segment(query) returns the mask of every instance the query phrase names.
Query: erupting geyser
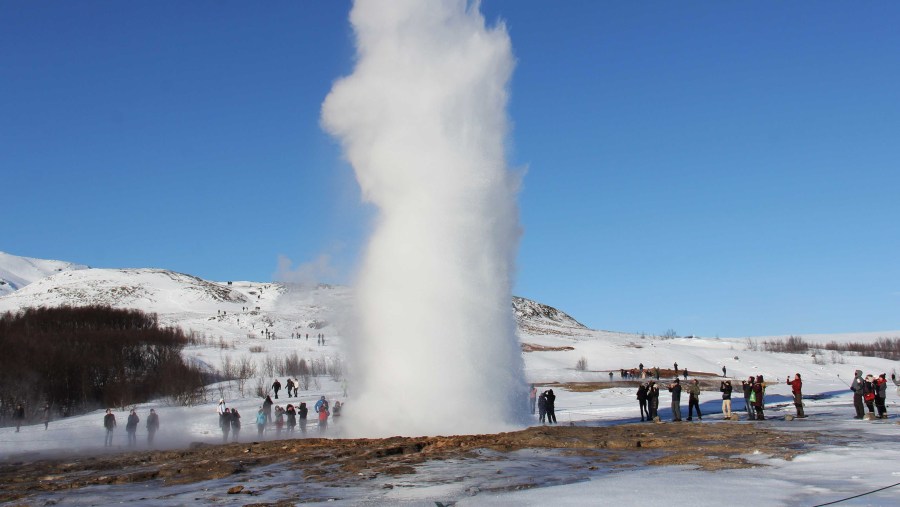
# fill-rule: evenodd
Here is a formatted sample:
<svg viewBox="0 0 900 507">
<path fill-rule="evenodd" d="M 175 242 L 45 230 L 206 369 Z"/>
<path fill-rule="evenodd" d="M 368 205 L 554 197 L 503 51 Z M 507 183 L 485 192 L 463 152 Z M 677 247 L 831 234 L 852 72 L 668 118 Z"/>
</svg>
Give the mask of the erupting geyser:
<svg viewBox="0 0 900 507">
<path fill-rule="evenodd" d="M 527 402 L 521 355 L 510 305 L 513 267 L 519 232 L 516 198 L 518 178 L 507 169 L 504 143 L 508 133 L 507 86 L 514 64 L 509 37 L 503 25 L 487 28 L 477 2 L 462 0 L 356 0 L 349 18 L 356 34 L 357 60 L 353 74 L 336 82 L 321 110 L 325 129 L 339 139 L 357 177 L 364 198 L 379 210 L 357 283 L 357 323 L 348 341 L 352 397 L 344 418 L 353 434 L 371 436 L 493 432 L 521 424 Z"/>
</svg>

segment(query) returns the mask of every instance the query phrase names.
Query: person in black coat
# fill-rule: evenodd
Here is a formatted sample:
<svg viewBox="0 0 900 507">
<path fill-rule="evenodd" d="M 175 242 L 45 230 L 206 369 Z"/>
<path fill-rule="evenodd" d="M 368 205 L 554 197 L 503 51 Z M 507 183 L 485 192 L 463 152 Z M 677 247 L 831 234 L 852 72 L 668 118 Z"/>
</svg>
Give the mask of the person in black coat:
<svg viewBox="0 0 900 507">
<path fill-rule="evenodd" d="M 262 406 L 264 414 L 266 418 L 266 425 L 271 424 L 272 420 L 272 410 L 273 402 L 270 396 L 267 395 L 264 401 Z"/>
<path fill-rule="evenodd" d="M 231 408 L 231 419 L 232 439 L 233 443 L 238 441 L 241 428 L 241 416 L 236 408 Z"/>
<path fill-rule="evenodd" d="M 116 420 L 114 415 L 111 410 L 112 409 L 107 409 L 104 418 L 104 426 L 106 431 L 105 442 L 106 447 L 112 446 L 113 432 L 116 426 Z"/>
<path fill-rule="evenodd" d="M 308 408 L 305 402 L 301 402 L 297 410 L 299 420 L 299 424 L 302 434 L 306 435 L 307 418 L 308 412 Z"/>
<path fill-rule="evenodd" d="M 681 421 L 680 401 L 680 397 L 682 389 L 679 379 L 676 377 L 673 383 L 668 385 L 668 391 L 672 393 L 671 409 L 673 414 L 673 422 L 677 422 Z"/>
<path fill-rule="evenodd" d="M 136 446 L 136 430 L 140 419 L 135 410 L 132 409 L 127 419 L 126 426 L 126 435 L 127 433 L 128 446 Z"/>
<path fill-rule="evenodd" d="M 555 401 L 556 397 L 552 389 L 546 391 L 546 400 L 545 405 L 547 416 L 547 422 L 553 424 L 558 423 L 555 414 Z"/>
<path fill-rule="evenodd" d="M 232 414 L 230 408 L 226 408 L 220 419 L 221 423 L 221 427 L 223 434 L 223 442 L 227 442 L 229 433 L 231 429 L 232 421 Z"/>
<path fill-rule="evenodd" d="M 730 381 L 726 380 L 721 383 L 720 388 L 720 392 L 722 392 L 722 409 L 724 417 L 727 419 L 731 417 L 731 398 L 733 389 Z"/>
<path fill-rule="evenodd" d="M 146 426 L 148 434 L 148 445 L 152 445 L 154 438 L 155 434 L 159 427 L 159 418 L 157 414 L 154 409 L 151 409 L 147 419 Z"/>
<path fill-rule="evenodd" d="M 20 432 L 20 428 L 25 418 L 25 412 L 24 408 L 22 404 L 17 404 L 17 405 L 14 411 L 14 417 L 16 424 L 16 432 Z"/>
<path fill-rule="evenodd" d="M 647 385 L 641 384 L 638 389 L 636 395 L 639 405 L 640 413 L 642 423 L 645 419 L 650 419 L 649 413 L 647 409 Z"/>
<path fill-rule="evenodd" d="M 544 423 L 546 416 L 546 391 L 541 393 L 539 397 L 537 402 L 539 417 L 539 422 Z"/>
<path fill-rule="evenodd" d="M 281 384 L 276 378 L 272 385 L 272 388 L 274 392 L 275 398 L 276 399 L 278 399 L 278 394 L 281 388 Z"/>
</svg>

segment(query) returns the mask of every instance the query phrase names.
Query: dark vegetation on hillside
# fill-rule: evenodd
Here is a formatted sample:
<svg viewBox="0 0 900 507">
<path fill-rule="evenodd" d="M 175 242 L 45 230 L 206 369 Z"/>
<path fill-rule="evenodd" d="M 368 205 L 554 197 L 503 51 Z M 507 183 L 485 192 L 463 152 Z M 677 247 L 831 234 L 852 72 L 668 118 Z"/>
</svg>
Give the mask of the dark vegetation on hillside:
<svg viewBox="0 0 900 507">
<path fill-rule="evenodd" d="M 857 354 L 862 356 L 875 357 L 892 360 L 900 360 L 900 338 L 879 337 L 876 341 L 864 343 L 860 342 L 839 343 L 833 340 L 823 346 L 817 346 L 806 341 L 800 336 L 791 336 L 785 340 L 779 339 L 767 340 L 762 342 L 762 350 L 769 352 L 805 354 L 817 348 L 842 353 L 848 352 Z M 759 346 L 754 340 L 748 340 L 750 350 L 760 350 Z"/>
<path fill-rule="evenodd" d="M 197 368 L 186 363 L 180 353 L 190 339 L 180 330 L 160 327 L 156 315 L 139 311 L 93 306 L 87 307 L 34 308 L 0 316 L 0 424 L 10 424 L 13 410 L 19 402 L 25 406 L 27 418 L 32 421 L 39 420 L 44 416 L 44 406 L 49 405 L 53 417 L 77 414 L 103 407 L 123 407 L 161 396 L 179 398 L 203 389 L 209 379 Z"/>
</svg>

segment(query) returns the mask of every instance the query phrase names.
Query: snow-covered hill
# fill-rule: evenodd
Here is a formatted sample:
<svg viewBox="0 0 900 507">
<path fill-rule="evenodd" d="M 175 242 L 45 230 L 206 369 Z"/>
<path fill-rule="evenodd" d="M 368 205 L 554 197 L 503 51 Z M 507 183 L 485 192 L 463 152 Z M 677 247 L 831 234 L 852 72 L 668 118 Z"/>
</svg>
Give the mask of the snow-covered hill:
<svg viewBox="0 0 900 507">
<path fill-rule="evenodd" d="M 162 322 L 198 332 L 231 338 L 244 336 L 265 329 L 277 336 L 288 336 L 302 329 L 321 329 L 348 307 L 351 296 L 350 288 L 330 285 L 302 286 L 254 282 L 211 282 L 189 275 L 161 269 L 93 269 L 64 262 L 24 258 L 5 254 L 0 259 L 0 273 L 23 273 L 29 276 L 15 275 L 17 290 L 12 290 L 0 297 L 0 313 L 32 307 L 103 305 L 121 308 L 134 308 L 159 315 Z M 587 332 L 587 328 L 565 313 L 554 308 L 525 298 L 513 297 L 512 308 L 520 329 L 537 334 L 556 334 L 569 335 Z"/>
<path fill-rule="evenodd" d="M 87 269 L 87 266 L 61 261 L 37 259 L 12 255 L 4 252 L 0 252 L 0 297 L 14 292 L 36 281 L 55 273 L 76 270 Z"/>
<path fill-rule="evenodd" d="M 879 476 L 873 471 L 900 453 L 893 441 L 895 421 L 855 421 L 847 383 L 856 368 L 868 373 L 893 373 L 896 361 L 820 350 L 803 354 L 771 353 L 758 346 L 765 340 L 785 337 L 733 338 L 673 338 L 591 330 L 556 308 L 518 297 L 511 303 L 519 328 L 527 381 L 556 390 L 556 415 L 566 425 L 616 425 L 640 420 L 634 393 L 637 382 L 621 380 L 619 371 L 641 365 L 663 369 L 663 382 L 670 381 L 674 363 L 704 381 L 702 397 L 703 424 L 733 424 L 722 420 L 718 381 L 729 378 L 739 386 L 740 379 L 763 374 L 770 383 L 766 394 L 769 424 L 782 424 L 789 432 L 801 428 L 864 435 L 857 449 L 839 445 L 804 459 L 787 460 L 759 455 L 753 459 L 773 470 L 761 478 L 773 484 L 772 491 L 800 491 L 800 487 L 782 487 L 785 477 L 808 477 L 823 472 L 813 464 L 827 461 L 848 469 L 826 468 L 836 479 L 821 479 L 830 486 L 847 483 L 848 491 L 858 487 L 855 472 L 862 459 L 870 471 L 861 476 L 872 477 L 872 490 L 889 480 L 890 468 Z M 308 361 L 335 365 L 343 355 L 343 317 L 352 303 L 352 291 L 347 287 L 291 285 L 243 281 L 213 282 L 161 269 L 65 269 L 67 262 L 24 260 L 5 254 L 0 258 L 0 272 L 9 273 L 28 263 L 39 267 L 19 289 L 0 298 L 0 313 L 38 306 L 104 304 L 156 313 L 161 324 L 177 326 L 205 337 L 183 350 L 189 359 L 217 370 L 247 359 L 257 367 L 255 376 L 245 382 L 222 382 L 210 386 L 199 406 L 185 407 L 163 397 L 135 407 L 143 417 L 153 407 L 163 421 L 157 441 L 167 447 L 184 447 L 193 442 L 221 442 L 215 407 L 220 396 L 247 417 L 260 407 L 256 388 L 264 388 L 284 374 L 276 368 L 277 360 L 294 353 Z M 62 450 L 88 453 L 99 452 L 101 437 L 97 433 L 103 410 L 89 414 L 53 420 L 46 431 L 43 424 L 28 424 L 17 434 L 14 427 L 0 428 L 0 454 L 23 456 Z M 548 482 L 532 482 L 514 503 L 530 504 L 559 490 L 578 495 L 572 504 L 590 503 L 599 492 L 617 491 L 621 501 L 630 501 L 636 472 L 644 476 L 658 472 L 645 468 L 597 476 L 589 493 L 577 493 L 572 486 L 554 486 L 570 482 L 571 462 L 538 475 Z M 377 493 L 383 501 L 430 498 L 467 497 L 476 488 L 493 488 L 483 477 L 497 477 L 497 473 L 470 473 L 471 480 L 450 493 L 443 478 L 437 492 L 424 485 L 397 489 L 399 498 L 378 485 Z M 322 395 L 354 405 L 352 380 L 320 373 L 291 400 L 311 404 Z M 660 478 L 679 473 L 683 484 L 720 484 L 721 493 L 707 495 L 715 501 L 747 480 L 745 475 L 708 475 L 716 472 L 661 468 Z M 83 504 L 109 503 L 111 498 L 139 502 L 148 498 L 148 489 L 81 489 Z M 794 411 L 786 378 L 799 372 L 803 375 L 807 419 L 798 424 L 775 422 Z M 866 341 L 900 336 L 900 332 L 804 336 L 811 343 Z M 220 485 L 204 485 L 172 497 L 169 489 L 159 504 L 177 504 L 223 490 Z M 265 482 L 271 473 L 253 474 L 253 490 L 278 490 Z M 663 388 L 660 396 L 661 418 L 670 420 L 670 394 Z M 310 432 L 310 436 L 343 437 L 342 427 L 336 424 L 325 432 Z M 506 466 L 506 470 L 533 470 L 535 454 L 524 454 L 528 466 Z M 894 415 L 900 408 L 892 386 L 887 413 Z M 366 490 L 344 504 L 352 505 L 374 493 Z M 742 413 L 745 403 L 737 390 L 734 410 Z M 790 492 L 770 504 L 794 504 Z M 30 423 L 40 420 L 40 406 L 31 408 Z M 253 433 L 242 433 L 242 441 L 260 438 Z M 117 434 L 116 449 L 127 449 Z M 477 504 L 492 497 L 479 494 Z M 280 438 L 267 432 L 264 439 Z"/>
</svg>

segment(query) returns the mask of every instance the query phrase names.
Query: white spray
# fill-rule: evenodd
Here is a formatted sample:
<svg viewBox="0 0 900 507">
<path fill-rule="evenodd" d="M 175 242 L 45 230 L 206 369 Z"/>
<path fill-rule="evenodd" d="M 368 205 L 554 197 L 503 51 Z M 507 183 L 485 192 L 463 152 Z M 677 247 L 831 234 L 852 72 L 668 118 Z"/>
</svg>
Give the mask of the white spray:
<svg viewBox="0 0 900 507">
<path fill-rule="evenodd" d="M 372 436 L 494 432 L 520 425 L 527 401 L 521 355 L 510 305 L 512 277 L 519 232 L 516 198 L 518 178 L 507 169 L 504 143 L 508 135 L 507 86 L 514 64 L 510 41 L 504 25 L 488 28 L 477 4 L 461 0 L 356 0 L 349 18 L 356 34 L 358 60 L 353 74 L 336 82 L 322 109 L 323 126 L 340 141 L 355 172 L 364 198 L 379 210 L 357 283 L 358 316 L 354 334 L 348 338 L 352 396 L 344 417 L 352 434 Z"/>
</svg>

